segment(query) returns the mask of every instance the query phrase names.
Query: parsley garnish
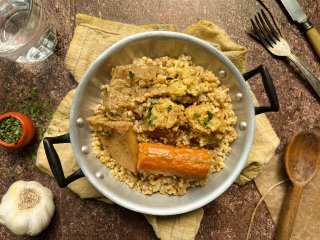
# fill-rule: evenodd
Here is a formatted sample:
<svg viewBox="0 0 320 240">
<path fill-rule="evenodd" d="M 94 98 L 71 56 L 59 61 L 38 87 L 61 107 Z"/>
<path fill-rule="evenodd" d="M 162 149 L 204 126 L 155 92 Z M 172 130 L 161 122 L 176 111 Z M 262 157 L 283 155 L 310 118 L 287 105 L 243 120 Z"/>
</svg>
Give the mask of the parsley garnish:
<svg viewBox="0 0 320 240">
<path fill-rule="evenodd" d="M 109 137 L 113 134 L 112 130 L 106 130 L 102 132 L 102 136 L 103 135 L 107 137 Z"/>
<path fill-rule="evenodd" d="M 167 108 L 167 110 L 169 113 L 172 109 L 172 105 L 168 105 Z"/>
<path fill-rule="evenodd" d="M 209 122 L 213 117 L 213 114 L 211 112 L 207 111 L 207 117 L 204 119 L 203 124 L 205 126 L 207 126 Z"/>
<path fill-rule="evenodd" d="M 156 116 L 152 114 L 152 107 L 151 107 L 147 110 L 147 114 L 145 122 L 146 120 L 146 123 L 150 123 L 157 118 Z"/>
<path fill-rule="evenodd" d="M 149 122 L 151 122 L 157 118 L 155 115 L 151 114 L 150 115 L 148 119 Z"/>
<path fill-rule="evenodd" d="M 159 102 L 159 100 L 154 98 L 151 98 L 150 101 L 152 104 L 158 104 Z"/>
<path fill-rule="evenodd" d="M 129 74 L 130 80 L 134 80 L 134 78 L 135 74 L 131 71 L 129 71 Z"/>
</svg>

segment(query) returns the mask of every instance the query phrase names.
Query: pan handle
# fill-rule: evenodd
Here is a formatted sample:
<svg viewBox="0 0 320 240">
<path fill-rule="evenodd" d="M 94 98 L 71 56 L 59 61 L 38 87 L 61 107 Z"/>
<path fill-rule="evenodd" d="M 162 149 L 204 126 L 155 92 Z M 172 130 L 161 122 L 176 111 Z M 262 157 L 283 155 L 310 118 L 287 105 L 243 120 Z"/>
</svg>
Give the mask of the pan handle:
<svg viewBox="0 0 320 240">
<path fill-rule="evenodd" d="M 53 144 L 66 143 L 70 143 L 70 138 L 69 133 L 66 134 L 54 137 L 47 137 L 43 139 L 43 142 L 46 155 L 52 172 L 59 186 L 62 188 L 66 187 L 69 184 L 79 178 L 84 177 L 84 176 L 83 172 L 79 169 L 66 178 L 65 178 L 60 159 L 53 145 Z"/>
<path fill-rule="evenodd" d="M 270 106 L 263 106 L 255 107 L 255 114 L 257 115 L 266 112 L 275 112 L 279 111 L 279 103 L 276 91 L 274 86 L 273 81 L 267 69 L 264 65 L 261 65 L 256 68 L 250 71 L 243 74 L 243 76 L 246 81 L 250 79 L 252 77 L 259 73 L 261 74 L 261 78 L 263 82 L 264 88 L 270 103 Z"/>
</svg>

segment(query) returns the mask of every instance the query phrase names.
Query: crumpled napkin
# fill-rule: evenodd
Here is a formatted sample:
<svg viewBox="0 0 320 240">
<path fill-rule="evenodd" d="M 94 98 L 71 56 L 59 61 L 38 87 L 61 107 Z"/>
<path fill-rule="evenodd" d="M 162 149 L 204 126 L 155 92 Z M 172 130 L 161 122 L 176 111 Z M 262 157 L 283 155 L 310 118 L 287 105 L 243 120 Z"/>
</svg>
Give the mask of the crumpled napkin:
<svg viewBox="0 0 320 240">
<path fill-rule="evenodd" d="M 174 25 L 156 24 L 138 26 L 108 21 L 82 14 L 76 15 L 76 29 L 65 60 L 65 66 L 75 78 L 78 82 L 89 66 L 103 51 L 114 43 L 127 36 L 140 32 L 152 30 L 160 30 L 175 31 L 176 29 Z M 279 139 L 275 133 L 265 115 L 256 116 L 256 127 L 253 147 L 244 169 L 236 182 L 243 185 L 257 176 L 263 170 L 264 166 L 274 155 L 275 150 L 279 144 Z M 190 212 L 175 216 L 167 216 L 169 217 L 145 215 L 147 220 L 152 226 L 158 238 L 165 240 L 194 240 L 197 233 L 204 213 L 202 208 Z M 222 51 L 237 67 L 241 72 L 245 72 L 246 68 L 246 48 L 239 45 L 232 41 L 224 31 L 213 23 L 202 20 L 186 28 L 185 33 L 189 34 L 207 41 Z M 45 137 L 61 135 L 69 131 L 69 115 L 72 100 L 75 90 L 71 90 L 62 101 L 53 117 L 45 134 Z M 86 178 L 81 178 L 67 186 L 82 198 L 96 198 L 111 204 L 112 202 L 103 196 L 90 184 Z M 55 146 L 58 154 L 65 156 L 61 159 L 66 177 L 79 168 L 72 152 L 71 144 L 59 144 Z M 45 153 L 42 142 L 38 150 L 36 163 L 37 167 L 48 174 L 52 175 Z"/>
</svg>

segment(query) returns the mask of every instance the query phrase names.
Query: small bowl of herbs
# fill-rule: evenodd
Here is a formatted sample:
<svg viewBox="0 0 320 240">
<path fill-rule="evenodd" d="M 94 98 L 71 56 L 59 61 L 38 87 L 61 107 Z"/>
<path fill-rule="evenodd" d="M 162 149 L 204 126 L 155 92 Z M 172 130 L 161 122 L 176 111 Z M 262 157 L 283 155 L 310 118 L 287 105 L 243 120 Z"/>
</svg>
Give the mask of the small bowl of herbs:
<svg viewBox="0 0 320 240">
<path fill-rule="evenodd" d="M 21 148 L 27 145 L 32 139 L 35 133 L 35 129 L 33 124 L 31 120 L 25 115 L 21 113 L 17 112 L 8 112 L 0 115 L 0 146 L 7 148 Z"/>
</svg>

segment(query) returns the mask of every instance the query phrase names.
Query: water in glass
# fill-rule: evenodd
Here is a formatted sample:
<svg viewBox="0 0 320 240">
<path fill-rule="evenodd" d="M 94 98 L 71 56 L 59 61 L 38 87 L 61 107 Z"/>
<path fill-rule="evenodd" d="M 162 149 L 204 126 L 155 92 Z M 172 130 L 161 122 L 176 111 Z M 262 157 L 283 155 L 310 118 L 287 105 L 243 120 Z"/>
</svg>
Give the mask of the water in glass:
<svg viewBox="0 0 320 240">
<path fill-rule="evenodd" d="M 57 42 L 56 31 L 51 21 L 48 13 L 40 4 L 38 0 L 0 0 L 0 57 L 7 58 L 17 62 L 33 62 L 43 60 L 52 54 Z"/>
</svg>

